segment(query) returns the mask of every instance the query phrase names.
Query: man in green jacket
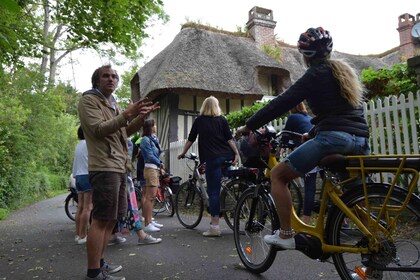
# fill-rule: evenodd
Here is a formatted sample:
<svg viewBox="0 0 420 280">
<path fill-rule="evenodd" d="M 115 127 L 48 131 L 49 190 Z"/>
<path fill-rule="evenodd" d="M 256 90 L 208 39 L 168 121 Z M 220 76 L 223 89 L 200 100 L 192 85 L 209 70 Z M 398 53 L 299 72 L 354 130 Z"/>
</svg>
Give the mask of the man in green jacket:
<svg viewBox="0 0 420 280">
<path fill-rule="evenodd" d="M 131 169 L 127 143 L 127 136 L 132 135 L 141 128 L 146 117 L 152 112 L 159 108 L 158 102 L 154 104 L 145 100 L 141 100 L 134 103 L 130 103 L 124 112 L 120 109 L 113 95 L 119 81 L 119 77 L 116 71 L 109 65 L 105 65 L 95 70 L 92 76 L 92 89 L 84 93 L 78 104 L 78 108 L 81 125 L 84 132 L 88 149 L 88 162 L 89 176 L 93 191 L 92 196 L 93 205 L 92 216 L 92 221 L 89 231 L 87 242 L 88 270 L 86 279 L 124 280 L 126 278 L 113 276 L 109 274 L 118 272 L 122 269 L 122 265 L 112 265 L 104 261 L 104 252 L 117 219 L 125 216 L 127 212 L 126 176 Z"/>
</svg>

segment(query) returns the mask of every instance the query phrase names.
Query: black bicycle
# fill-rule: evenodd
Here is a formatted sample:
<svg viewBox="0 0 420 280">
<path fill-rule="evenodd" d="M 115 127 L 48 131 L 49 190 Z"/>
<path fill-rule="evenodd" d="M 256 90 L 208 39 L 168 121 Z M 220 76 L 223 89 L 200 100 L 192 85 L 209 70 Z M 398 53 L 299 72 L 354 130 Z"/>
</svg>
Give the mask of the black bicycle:
<svg viewBox="0 0 420 280">
<path fill-rule="evenodd" d="M 69 183 L 68 189 L 70 193 L 68 195 L 65 200 L 65 204 L 64 207 L 66 215 L 72 220 L 75 221 L 75 217 L 77 212 L 78 204 L 78 196 L 76 188 L 71 184 Z"/>
<path fill-rule="evenodd" d="M 206 189 L 207 186 L 204 174 L 205 172 L 205 165 L 200 163 L 197 155 L 192 153 L 184 157 L 190 161 L 188 162 L 193 162 L 194 166 L 190 167 L 187 160 L 187 165 L 193 173 L 189 175 L 189 179 L 181 185 L 175 197 L 175 208 L 178 219 L 183 226 L 189 229 L 195 228 L 201 221 L 205 207 L 208 208 L 209 204 Z M 243 191 L 247 189 L 250 183 L 244 180 L 243 174 L 247 173 L 247 167 L 235 169 L 228 168 L 227 177 L 223 178 L 221 182 L 222 186 L 220 196 L 220 214 L 224 219 L 229 227 L 233 230 L 233 220 L 236 203 Z"/>
</svg>

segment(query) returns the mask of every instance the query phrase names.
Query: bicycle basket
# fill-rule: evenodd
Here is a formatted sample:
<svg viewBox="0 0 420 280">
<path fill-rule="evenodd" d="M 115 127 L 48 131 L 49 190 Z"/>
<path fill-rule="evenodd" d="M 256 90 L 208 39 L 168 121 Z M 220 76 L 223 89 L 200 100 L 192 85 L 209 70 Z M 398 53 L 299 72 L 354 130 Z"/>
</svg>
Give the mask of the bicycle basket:
<svg viewBox="0 0 420 280">
<path fill-rule="evenodd" d="M 251 132 L 247 135 L 242 136 L 238 141 L 239 150 L 241 158 L 242 164 L 246 167 L 254 167 L 259 168 L 266 167 L 266 164 L 270 150 L 270 141 L 273 136 L 271 129 L 267 128 L 259 133 Z"/>
</svg>

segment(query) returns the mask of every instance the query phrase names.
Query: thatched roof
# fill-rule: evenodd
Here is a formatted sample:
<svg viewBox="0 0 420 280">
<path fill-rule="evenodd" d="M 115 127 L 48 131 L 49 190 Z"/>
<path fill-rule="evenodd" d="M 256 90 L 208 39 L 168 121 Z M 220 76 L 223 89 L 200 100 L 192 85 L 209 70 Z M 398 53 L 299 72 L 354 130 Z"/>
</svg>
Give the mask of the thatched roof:
<svg viewBox="0 0 420 280">
<path fill-rule="evenodd" d="M 163 92 L 173 92 L 189 90 L 217 95 L 219 93 L 233 97 L 238 96 L 258 99 L 262 97 L 263 93 L 257 81 L 259 71 L 276 75 L 294 82 L 304 73 L 305 69 L 302 64 L 301 55 L 295 47 L 282 44 L 281 62 L 279 62 L 267 55 L 257 47 L 253 39 L 215 31 L 189 27 L 183 29 L 166 48 L 141 68 L 131 82 L 133 100 L 137 100 L 141 97 L 149 96 L 152 100 Z M 371 67 L 375 70 L 388 67 L 400 62 L 398 48 L 390 51 L 388 55 L 382 57 L 378 55 L 367 56 L 353 55 L 333 51 L 333 58 L 342 58 L 351 64 L 360 75 L 362 70 Z"/>
<path fill-rule="evenodd" d="M 244 37 L 239 37 L 217 32 L 210 31 L 198 28 L 185 28 L 175 37 L 171 44 L 140 69 L 132 81 L 132 87 L 135 92 L 136 83 L 140 84 L 140 97 L 148 96 L 153 99 L 161 90 L 190 89 L 195 89 L 208 92 L 232 95 L 250 95 L 262 97 L 263 93 L 257 82 L 257 69 L 288 78 L 289 73 L 279 62 L 267 55 L 258 48 L 252 39 Z M 139 99 L 138 92 L 133 94 L 133 99 Z"/>
<path fill-rule="evenodd" d="M 370 55 L 364 56 L 358 55 L 354 55 L 333 51 L 331 58 L 342 59 L 349 63 L 353 67 L 355 68 L 359 75 L 361 75 L 362 70 L 371 67 L 375 70 L 377 70 L 390 67 L 394 64 L 401 63 L 399 59 L 399 53 L 397 48 L 393 50 L 387 55 L 382 56 L 378 55 Z M 291 79 L 293 82 L 303 75 L 306 70 L 302 63 L 302 56 L 299 52 L 296 47 L 284 46 L 282 48 L 282 60 L 280 64 L 286 69 L 290 72 Z"/>
</svg>

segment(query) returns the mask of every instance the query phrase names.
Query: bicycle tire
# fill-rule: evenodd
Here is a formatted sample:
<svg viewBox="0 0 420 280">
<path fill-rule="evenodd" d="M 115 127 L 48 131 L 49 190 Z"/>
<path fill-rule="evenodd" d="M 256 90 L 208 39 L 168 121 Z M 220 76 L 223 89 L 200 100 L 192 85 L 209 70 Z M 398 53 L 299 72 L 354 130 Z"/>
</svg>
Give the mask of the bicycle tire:
<svg viewBox="0 0 420 280">
<path fill-rule="evenodd" d="M 136 187 L 135 186 L 135 191 L 137 203 L 138 210 L 141 210 L 142 202 L 142 194 L 141 189 L 140 189 Z"/>
<path fill-rule="evenodd" d="M 162 213 L 166 211 L 166 207 L 165 194 L 163 194 L 158 193 L 163 191 L 158 189 L 157 192 L 158 192 L 154 200 L 153 208 L 152 210 L 153 214 L 158 215 L 156 214 Z"/>
<path fill-rule="evenodd" d="M 243 191 L 247 189 L 250 185 L 252 184 L 248 182 L 241 179 L 234 179 L 226 183 L 226 186 L 222 188 L 222 191 L 220 197 L 220 201 L 221 213 L 227 225 L 233 230 L 234 228 L 233 224 L 234 222 L 235 209 L 237 202 Z"/>
<path fill-rule="evenodd" d="M 76 212 L 77 212 L 78 203 L 77 199 L 73 193 L 71 193 L 66 197 L 65 202 L 65 212 L 68 217 L 73 221 L 75 221 Z M 73 205 L 70 204 L 73 203 Z"/>
<path fill-rule="evenodd" d="M 204 209 L 204 204 L 202 196 L 200 192 L 195 185 L 188 181 L 183 183 L 180 187 L 176 194 L 175 199 L 175 204 L 176 214 L 179 221 L 185 228 L 192 229 L 196 227 L 200 222 L 202 218 Z"/>
<path fill-rule="evenodd" d="M 303 207 L 303 198 L 302 194 L 301 189 L 298 184 L 294 181 L 296 180 L 292 180 L 289 184 L 289 189 L 291 194 L 293 206 L 296 213 L 299 218 L 301 214 Z"/>
<path fill-rule="evenodd" d="M 173 216 L 175 212 L 174 208 L 174 204 L 172 195 L 173 194 L 168 191 L 167 187 L 165 187 L 163 196 L 163 200 L 160 199 L 162 198 L 156 197 L 154 203 L 153 212 L 155 215 L 166 212 L 168 213 L 169 217 Z"/>
<path fill-rule="evenodd" d="M 333 261 L 337 271 L 341 278 L 349 280 L 354 279 L 356 268 L 365 267 L 362 263 L 362 259 L 370 261 L 370 268 L 365 272 L 375 279 L 418 279 L 418 275 L 420 271 L 420 199 L 413 195 L 403 212 L 401 212 L 396 220 L 397 224 L 393 233 L 386 229 L 389 219 L 396 216 L 391 206 L 385 215 L 381 216 L 380 223 L 381 227 L 376 230 L 380 232 L 382 238 L 380 241 L 380 248 L 378 252 L 373 252 L 369 255 L 360 255 L 348 253 L 336 253 L 332 255 Z M 343 245 L 368 247 L 368 243 L 367 238 L 357 227 L 337 206 L 333 206 L 328 216 L 327 225 L 327 240 L 329 244 L 336 245 Z M 370 217 L 379 217 L 378 210 L 389 191 L 389 185 L 378 183 L 370 183 L 368 186 L 368 199 L 371 211 Z M 356 215 L 360 215 L 366 208 L 363 208 L 365 197 L 362 186 L 358 186 L 343 195 L 343 201 Z M 400 205 L 407 196 L 407 191 L 398 187 L 396 187 L 390 196 L 387 205 L 393 206 Z M 373 267 L 378 266 L 389 268 L 408 267 L 415 268 L 417 272 L 386 271 L 382 271 Z"/>
<path fill-rule="evenodd" d="M 270 268 L 275 259 L 277 251 L 274 247 L 266 244 L 263 239 L 264 235 L 271 235 L 278 224 L 276 220 L 276 214 L 274 206 L 270 201 L 271 201 L 270 197 L 266 194 L 261 193 L 254 199 L 257 199 L 256 203 L 255 216 L 251 218 L 253 224 L 249 230 L 245 229 L 248 224 L 251 206 L 253 201 L 255 188 L 251 188 L 243 192 L 243 193 L 239 199 L 235 210 L 234 223 L 234 236 L 235 244 L 239 257 L 246 268 L 253 273 L 259 274 L 264 272 Z"/>
<path fill-rule="evenodd" d="M 169 214 L 169 217 L 173 217 L 175 213 L 175 208 L 174 201 L 172 193 L 167 199 L 167 210 Z"/>
</svg>

